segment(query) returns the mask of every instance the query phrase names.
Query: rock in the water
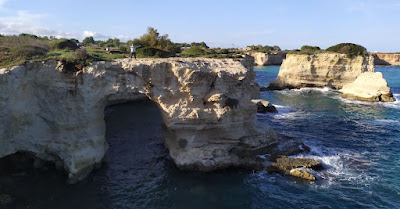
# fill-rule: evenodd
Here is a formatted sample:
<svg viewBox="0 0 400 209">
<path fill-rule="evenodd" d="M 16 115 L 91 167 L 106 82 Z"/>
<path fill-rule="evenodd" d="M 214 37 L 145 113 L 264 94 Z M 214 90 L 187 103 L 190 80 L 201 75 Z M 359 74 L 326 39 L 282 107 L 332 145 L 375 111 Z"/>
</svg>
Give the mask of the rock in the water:
<svg viewBox="0 0 400 209">
<path fill-rule="evenodd" d="M 81 180 L 96 166 L 101 163 L 108 147 L 105 137 L 104 109 L 108 105 L 135 101 L 143 99 L 149 99 L 155 102 L 161 111 L 164 127 L 165 144 L 171 157 L 179 168 L 207 171 L 234 166 L 241 166 L 247 162 L 237 153 L 251 153 L 278 141 L 267 125 L 255 121 L 256 107 L 251 101 L 255 94 L 259 94 L 259 89 L 254 81 L 253 59 L 242 59 L 171 58 L 167 59 L 140 59 L 136 60 L 122 59 L 111 62 L 95 62 L 86 67 L 79 69 L 54 61 L 28 63 L 11 69 L 0 69 L 0 158 L 21 151 L 27 151 L 41 159 L 62 165 L 69 175 L 70 182 Z"/>
<path fill-rule="evenodd" d="M 301 178 L 312 181 L 315 181 L 316 179 L 314 175 L 308 172 L 306 171 L 308 170 L 301 169 L 295 168 L 297 169 L 292 169 L 289 173 L 290 175 Z"/>
<path fill-rule="evenodd" d="M 257 112 L 260 113 L 265 113 L 267 112 L 276 113 L 278 112 L 275 106 L 274 106 L 268 101 L 261 99 L 252 99 L 254 100 L 250 100 L 255 104 L 256 104 L 257 108 Z"/>
<path fill-rule="evenodd" d="M 355 81 L 349 84 L 344 85 L 340 92 L 342 93 L 342 97 L 355 99 L 363 101 L 371 101 L 375 102 L 379 101 L 384 102 L 391 102 L 395 101 L 395 100 L 390 89 L 387 85 L 387 83 L 380 72 L 366 72 L 359 75 Z"/>
<path fill-rule="evenodd" d="M 316 170 L 322 169 L 322 164 L 319 162 L 312 159 L 306 158 L 292 158 L 282 157 L 277 159 L 277 160 L 265 169 L 269 172 L 271 172 L 286 173 L 295 176 L 303 178 L 310 180 L 315 180 L 315 178 L 311 173 L 310 175 L 307 171 L 298 169 L 299 168 L 308 168 Z M 314 179 L 311 178 L 314 177 Z"/>
<path fill-rule="evenodd" d="M 277 79 L 269 84 L 269 89 L 276 90 L 307 87 L 328 87 L 336 89 L 341 89 L 343 85 L 353 82 L 362 72 L 374 72 L 374 66 L 373 62 L 374 60 L 372 56 L 357 56 L 349 59 L 346 54 L 328 53 L 319 53 L 314 55 L 288 54 L 287 55 L 281 66 Z"/>
<path fill-rule="evenodd" d="M 3 205 L 1 206 L 5 206 L 9 204 L 13 201 L 13 199 L 10 195 L 6 194 L 0 194 L 0 206 Z"/>
</svg>

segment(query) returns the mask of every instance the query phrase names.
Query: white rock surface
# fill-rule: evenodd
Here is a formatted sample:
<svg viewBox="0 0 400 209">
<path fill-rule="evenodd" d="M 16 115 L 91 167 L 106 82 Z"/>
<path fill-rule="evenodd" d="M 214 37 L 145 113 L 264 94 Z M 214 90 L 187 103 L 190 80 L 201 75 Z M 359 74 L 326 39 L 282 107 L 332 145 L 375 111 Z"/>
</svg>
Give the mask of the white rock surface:
<svg viewBox="0 0 400 209">
<path fill-rule="evenodd" d="M 387 85 L 387 81 L 383 78 L 382 73 L 378 72 L 365 72 L 358 76 L 356 80 L 349 84 L 344 85 L 340 92 L 342 93 L 342 97 L 351 98 L 364 101 L 375 101 L 390 102 L 395 101 L 389 87 Z"/>
<path fill-rule="evenodd" d="M 336 89 L 341 89 L 343 85 L 353 82 L 357 77 L 359 75 L 364 72 L 374 72 L 374 58 L 371 56 L 357 56 L 349 59 L 345 54 L 331 53 L 319 53 L 314 55 L 288 54 L 287 55 L 281 66 L 277 79 L 270 84 L 269 88 L 279 90 L 277 89 L 309 87 L 330 87 Z"/>
<path fill-rule="evenodd" d="M 286 56 L 286 53 L 268 54 L 269 53 L 257 52 L 249 52 L 248 55 L 253 57 L 254 59 L 254 64 L 258 66 L 277 65 L 281 65 Z"/>
<path fill-rule="evenodd" d="M 254 151 L 276 142 L 277 134 L 267 127 L 262 127 L 255 119 L 256 108 L 250 97 L 259 91 L 254 83 L 253 61 L 245 59 L 240 61 L 228 59 L 172 59 L 141 59 L 134 61 L 123 59 L 112 62 L 96 62 L 81 70 L 52 61 L 41 63 L 30 63 L 8 69 L 0 69 L 0 158 L 18 151 L 30 151 L 41 159 L 50 160 L 63 165 L 69 176 L 71 182 L 83 179 L 96 165 L 100 164 L 108 146 L 104 136 L 105 132 L 104 109 L 107 105 L 148 98 L 155 102 L 161 110 L 165 129 L 165 143 L 174 162 L 182 169 L 211 170 L 233 166 L 242 166 L 248 162 L 246 158 Z"/>
</svg>

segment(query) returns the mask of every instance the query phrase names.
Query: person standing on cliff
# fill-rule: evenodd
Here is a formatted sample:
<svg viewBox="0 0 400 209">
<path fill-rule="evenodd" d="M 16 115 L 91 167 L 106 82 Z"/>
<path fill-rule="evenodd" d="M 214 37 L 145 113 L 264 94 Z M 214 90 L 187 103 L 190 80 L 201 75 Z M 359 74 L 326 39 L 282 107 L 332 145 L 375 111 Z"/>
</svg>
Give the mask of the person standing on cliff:
<svg viewBox="0 0 400 209">
<path fill-rule="evenodd" d="M 132 44 L 130 47 L 130 59 L 132 59 L 132 54 L 134 57 L 136 61 L 136 51 L 137 47 L 141 47 L 139 46 L 137 46 Z"/>
</svg>

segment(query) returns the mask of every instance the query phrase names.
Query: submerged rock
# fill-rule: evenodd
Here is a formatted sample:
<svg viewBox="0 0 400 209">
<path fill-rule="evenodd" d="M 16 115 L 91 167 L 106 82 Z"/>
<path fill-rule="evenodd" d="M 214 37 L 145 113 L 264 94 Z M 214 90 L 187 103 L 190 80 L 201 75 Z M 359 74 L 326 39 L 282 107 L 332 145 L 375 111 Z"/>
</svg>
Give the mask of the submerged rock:
<svg viewBox="0 0 400 209">
<path fill-rule="evenodd" d="M 355 81 L 349 84 L 344 85 L 340 92 L 342 93 L 342 97 L 347 98 L 351 98 L 363 101 L 367 101 L 378 102 L 378 101 L 385 102 L 391 102 L 396 101 L 392 93 L 387 85 L 387 81 L 383 78 L 382 73 L 378 72 L 366 72 L 359 75 Z"/>
<path fill-rule="evenodd" d="M 373 65 L 374 58 L 371 56 L 356 56 L 352 58 L 348 58 L 346 54 L 330 53 L 319 53 L 314 55 L 292 54 L 288 54 L 282 64 L 278 76 L 276 80 L 270 83 L 269 89 L 274 90 L 280 90 L 288 88 L 317 87 L 329 87 L 335 89 L 341 89 L 343 85 L 353 82 L 362 72 L 374 72 L 374 63 Z"/>
<path fill-rule="evenodd" d="M 301 178 L 312 181 L 315 181 L 316 180 L 315 176 L 303 169 L 299 169 L 295 168 L 297 169 L 292 169 L 289 173 L 290 175 Z"/>
<path fill-rule="evenodd" d="M 146 99 L 154 101 L 161 110 L 164 127 L 165 144 L 173 161 L 181 169 L 208 171 L 234 166 L 244 166 L 252 156 L 241 157 L 240 153 L 254 154 L 278 140 L 276 136 L 266 124 L 262 124 L 255 119 L 256 107 L 251 101 L 255 94 L 259 94 L 259 90 L 254 81 L 253 59 L 240 59 L 171 58 L 167 59 L 142 59 L 136 60 L 122 59 L 111 62 L 95 62 L 84 68 L 67 71 L 63 63 L 53 61 L 29 63 L 9 69 L 0 69 L 0 158 L 21 151 L 27 151 L 46 161 L 59 162 L 68 173 L 70 182 L 75 182 L 84 178 L 97 166 L 101 163 L 108 147 L 105 137 L 104 109 L 108 105 Z"/>
<path fill-rule="evenodd" d="M 309 180 L 315 180 L 316 178 L 305 170 L 299 169 L 300 168 L 307 168 L 317 170 L 322 169 L 322 164 L 319 162 L 312 159 L 306 158 L 293 158 L 281 157 L 277 159 L 275 159 L 277 160 L 265 169 L 269 172 L 271 172 L 286 173 L 291 175 Z"/>
<path fill-rule="evenodd" d="M 278 112 L 275 106 L 274 106 L 268 101 L 261 99 L 254 99 L 253 98 L 252 103 L 256 104 L 257 108 L 257 112 L 260 113 L 265 113 L 267 112 L 276 113 Z"/>
<path fill-rule="evenodd" d="M 11 203 L 12 203 L 13 199 L 14 200 L 10 195 L 6 194 L 0 194 L 0 206 L 5 206 Z"/>
</svg>

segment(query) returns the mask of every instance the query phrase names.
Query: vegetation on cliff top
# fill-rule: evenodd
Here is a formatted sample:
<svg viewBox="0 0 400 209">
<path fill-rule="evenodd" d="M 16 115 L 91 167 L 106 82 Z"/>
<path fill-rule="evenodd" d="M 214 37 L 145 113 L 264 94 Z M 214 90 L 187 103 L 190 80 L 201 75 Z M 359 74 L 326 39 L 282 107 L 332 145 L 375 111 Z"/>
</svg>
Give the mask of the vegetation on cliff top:
<svg viewBox="0 0 400 209">
<path fill-rule="evenodd" d="M 104 60 L 109 61 L 119 58 L 128 58 L 131 44 L 138 46 L 137 51 L 137 57 L 142 58 L 147 57 L 162 58 L 178 56 L 179 57 L 198 57 L 221 58 L 231 58 L 242 57 L 242 53 L 235 49 L 209 48 L 205 42 L 194 42 L 190 44 L 186 43 L 175 43 L 170 40 L 168 34 L 160 35 L 156 29 L 149 27 L 147 33 L 138 38 L 124 42 L 116 38 L 105 40 L 96 40 L 92 37 L 85 37 L 81 43 L 76 39 L 69 39 L 52 37 L 42 37 L 31 34 L 24 34 L 9 36 L 4 36 L 0 35 L 0 67 L 10 67 L 22 64 L 28 61 L 35 61 L 58 60 L 72 62 L 79 65 L 84 66 L 94 61 L 100 61 Z"/>
<path fill-rule="evenodd" d="M 272 53 L 276 53 L 282 50 L 281 49 L 279 46 L 276 45 L 274 46 L 265 45 L 265 46 L 260 45 L 254 46 L 256 45 L 252 45 L 247 47 L 252 51 L 261 52 L 270 54 Z"/>
<path fill-rule="evenodd" d="M 367 49 L 364 47 L 363 46 L 351 43 L 342 43 L 330 47 L 326 49 L 326 51 L 339 53 L 344 54 L 345 54 L 349 57 L 358 56 L 364 56 L 368 54 Z"/>
<path fill-rule="evenodd" d="M 294 50 L 287 52 L 290 54 L 304 54 L 311 55 L 321 52 L 321 51 L 320 47 L 316 46 L 313 46 L 305 45 L 303 46 L 302 46 L 300 50 Z"/>
<path fill-rule="evenodd" d="M 354 56 L 364 56 L 368 55 L 368 53 L 365 47 L 356 44 L 350 43 L 341 43 L 330 47 L 325 50 L 321 50 L 320 47 L 316 46 L 310 46 L 306 45 L 302 46 L 300 50 L 294 50 L 287 52 L 290 54 L 302 54 L 311 55 L 319 53 L 327 52 L 331 52 L 336 53 L 345 54 L 350 58 Z"/>
</svg>

